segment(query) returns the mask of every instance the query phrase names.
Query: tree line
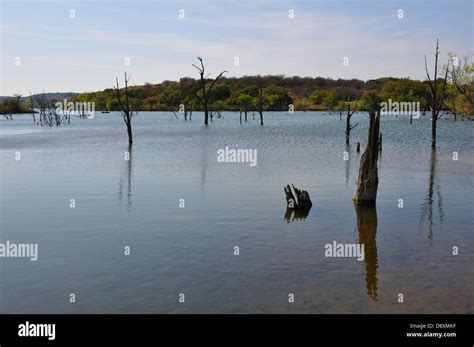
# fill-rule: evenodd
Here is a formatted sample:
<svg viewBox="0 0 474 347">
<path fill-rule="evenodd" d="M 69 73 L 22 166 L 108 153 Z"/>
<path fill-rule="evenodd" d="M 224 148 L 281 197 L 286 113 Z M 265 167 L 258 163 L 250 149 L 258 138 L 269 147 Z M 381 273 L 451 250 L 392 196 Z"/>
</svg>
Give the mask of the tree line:
<svg viewBox="0 0 474 347">
<path fill-rule="evenodd" d="M 324 78 L 273 76 L 220 77 L 211 90 L 212 96 L 208 101 L 208 106 L 217 111 L 240 111 L 244 112 L 255 111 L 262 107 L 264 111 L 288 111 L 291 106 L 296 111 L 335 111 L 345 110 L 348 99 L 354 102 L 361 101 L 365 92 L 375 92 L 380 99 L 401 102 L 419 102 L 423 111 L 429 109 L 430 91 L 429 82 L 402 78 L 385 77 L 368 81 Z M 144 85 L 128 87 L 130 102 L 134 110 L 147 111 L 179 111 L 180 107 L 190 111 L 206 111 L 201 100 L 195 96 L 197 91 L 201 95 L 201 79 L 186 77 L 176 81 L 167 81 L 157 84 L 148 83 Z M 455 83 L 448 83 L 444 100 L 443 109 L 461 115 L 474 115 L 472 82 L 462 83 L 464 94 L 459 91 Z M 94 101 L 97 110 L 120 111 L 114 88 L 96 92 L 79 94 L 73 97 L 71 101 Z M 264 100 L 260 100 L 262 94 L 266 95 Z M 208 79 L 210 85 L 214 80 Z M 440 77 L 437 82 L 443 83 Z"/>
</svg>

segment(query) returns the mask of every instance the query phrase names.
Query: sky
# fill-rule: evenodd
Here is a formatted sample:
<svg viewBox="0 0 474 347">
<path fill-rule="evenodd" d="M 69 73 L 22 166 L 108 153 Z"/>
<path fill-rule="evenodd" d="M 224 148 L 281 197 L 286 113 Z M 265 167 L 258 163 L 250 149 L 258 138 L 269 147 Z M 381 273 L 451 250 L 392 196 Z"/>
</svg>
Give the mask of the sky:
<svg viewBox="0 0 474 347">
<path fill-rule="evenodd" d="M 116 76 L 122 77 L 125 71 L 131 74 L 130 84 L 159 83 L 165 80 L 178 80 L 184 76 L 198 77 L 196 69 L 192 66 L 198 56 L 203 57 L 207 71 L 213 76 L 224 70 L 228 70 L 227 76 L 266 74 L 297 76 L 370 79 L 387 76 L 425 79 L 424 56 L 432 63 L 436 41 L 439 37 L 442 64 L 446 64 L 448 51 L 461 56 L 473 51 L 473 0 L 414 0 L 384 1 L 380 0 L 270 1 L 247 0 L 233 1 L 204 1 L 100 0 L 66 1 L 0 0 L 1 24 L 0 96 L 44 92 L 80 92 L 102 90 L 113 86 Z"/>
</svg>

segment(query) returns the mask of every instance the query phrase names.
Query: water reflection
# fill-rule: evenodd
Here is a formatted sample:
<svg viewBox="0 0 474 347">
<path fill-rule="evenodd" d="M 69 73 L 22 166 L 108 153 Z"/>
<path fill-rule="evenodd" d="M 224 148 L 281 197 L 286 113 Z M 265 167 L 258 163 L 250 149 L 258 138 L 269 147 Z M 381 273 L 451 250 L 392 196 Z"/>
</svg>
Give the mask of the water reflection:
<svg viewBox="0 0 474 347">
<path fill-rule="evenodd" d="M 285 221 L 288 223 L 299 220 L 304 220 L 308 216 L 309 212 L 311 209 L 311 207 L 301 208 L 291 208 L 287 207 L 284 216 Z"/>
<path fill-rule="evenodd" d="M 367 294 L 375 301 L 377 301 L 377 270 L 378 266 L 377 261 L 377 246 L 376 242 L 377 224 L 377 212 L 375 206 L 371 207 L 354 204 L 357 217 L 357 226 L 359 239 L 359 243 L 364 244 L 365 259 L 364 259 L 366 271 L 366 280 Z"/>
<path fill-rule="evenodd" d="M 201 161 L 202 165 L 201 170 L 201 176 L 200 183 L 201 191 L 204 193 L 207 179 L 208 153 L 208 140 L 209 132 L 207 127 L 205 127 L 204 130 L 205 132 L 203 138 L 202 149 L 202 154 Z"/>
<path fill-rule="evenodd" d="M 126 179 L 125 177 L 127 188 L 126 186 L 127 192 L 126 190 L 127 200 L 127 209 L 130 210 L 132 203 L 132 146 L 128 144 L 127 150 L 124 154 L 123 158 L 125 162 L 125 173 Z M 123 189 L 124 183 L 123 172 L 121 172 L 120 176 L 118 193 L 119 197 L 119 202 L 122 202 L 123 194 Z"/>
<path fill-rule="evenodd" d="M 351 161 L 351 149 L 349 144 L 346 144 L 345 146 L 345 150 L 348 154 L 348 157 L 346 161 L 345 159 L 345 178 L 346 190 L 348 187 L 349 175 L 350 171 Z"/>
<path fill-rule="evenodd" d="M 438 215 L 440 222 L 443 222 L 444 218 L 442 198 L 440 186 L 439 181 L 436 176 L 437 168 L 437 153 L 435 148 L 432 148 L 430 160 L 430 167 L 429 182 L 428 186 L 427 195 L 425 199 L 425 202 L 422 207 L 419 226 L 421 231 L 423 224 L 426 218 L 428 225 L 428 237 L 431 241 L 433 238 L 433 234 L 434 214 L 433 207 L 436 198 L 437 200 L 436 204 L 438 212 Z"/>
</svg>

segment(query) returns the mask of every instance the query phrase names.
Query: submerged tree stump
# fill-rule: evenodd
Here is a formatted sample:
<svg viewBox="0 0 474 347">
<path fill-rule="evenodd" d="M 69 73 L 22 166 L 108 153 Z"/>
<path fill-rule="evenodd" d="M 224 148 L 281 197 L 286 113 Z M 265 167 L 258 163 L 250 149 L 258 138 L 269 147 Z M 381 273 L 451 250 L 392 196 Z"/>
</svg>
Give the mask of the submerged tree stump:
<svg viewBox="0 0 474 347">
<path fill-rule="evenodd" d="M 376 201 L 378 185 L 378 169 L 377 164 L 381 138 L 380 136 L 380 112 L 373 109 L 369 110 L 370 123 L 368 137 L 368 142 L 365 150 L 361 157 L 358 177 L 356 189 L 353 199 L 356 204 L 367 205 L 375 205 Z"/>
<path fill-rule="evenodd" d="M 287 203 L 287 207 L 286 212 L 284 217 L 288 222 L 293 216 L 293 219 L 303 219 L 307 217 L 312 206 L 312 203 L 309 195 L 307 191 L 298 189 L 292 184 L 285 187 L 284 186 L 284 190 Z"/>
<path fill-rule="evenodd" d="M 293 184 L 284 187 L 284 191 L 286 196 L 287 204 L 287 208 L 305 208 L 309 207 L 309 209 L 312 205 L 311 200 L 307 191 L 295 188 Z"/>
</svg>

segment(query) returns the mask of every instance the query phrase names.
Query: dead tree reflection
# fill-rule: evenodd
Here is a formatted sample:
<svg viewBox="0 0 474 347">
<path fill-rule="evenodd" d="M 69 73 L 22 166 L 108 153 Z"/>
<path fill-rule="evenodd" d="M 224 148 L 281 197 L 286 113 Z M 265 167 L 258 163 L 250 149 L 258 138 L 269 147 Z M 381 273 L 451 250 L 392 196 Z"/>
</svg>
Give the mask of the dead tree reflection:
<svg viewBox="0 0 474 347">
<path fill-rule="evenodd" d="M 419 226 L 420 232 L 423 228 L 423 226 L 425 219 L 428 224 L 428 237 L 431 241 L 433 238 L 434 212 L 433 207 L 436 198 L 437 200 L 436 205 L 438 210 L 438 214 L 439 220 L 442 223 L 444 219 L 443 206 L 441 191 L 439 181 L 436 176 L 437 168 L 437 155 L 436 148 L 432 148 L 431 152 L 430 161 L 430 165 L 429 182 L 428 186 L 427 195 L 425 199 L 425 203 L 423 204 L 420 217 Z"/>
<path fill-rule="evenodd" d="M 377 302 L 377 274 L 378 262 L 376 238 L 377 230 L 377 214 L 376 207 L 357 204 L 355 203 L 354 205 L 357 217 L 357 226 L 359 241 L 360 244 L 364 244 L 364 258 L 366 274 L 366 281 L 367 295 Z"/>
<path fill-rule="evenodd" d="M 124 152 L 125 170 L 126 189 L 127 203 L 127 209 L 129 212 L 132 205 L 132 144 L 128 144 L 127 151 Z M 119 195 L 119 201 L 122 202 L 123 194 L 124 179 L 122 173 L 120 176 L 118 195 Z"/>
</svg>

